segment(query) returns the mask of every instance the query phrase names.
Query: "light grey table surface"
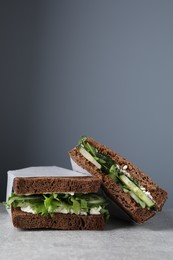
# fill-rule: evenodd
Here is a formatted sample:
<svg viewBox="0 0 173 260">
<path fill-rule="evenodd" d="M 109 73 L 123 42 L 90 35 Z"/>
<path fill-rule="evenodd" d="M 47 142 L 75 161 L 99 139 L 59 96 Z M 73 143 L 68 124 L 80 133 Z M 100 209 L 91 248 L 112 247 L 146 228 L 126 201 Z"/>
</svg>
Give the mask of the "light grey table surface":
<svg viewBox="0 0 173 260">
<path fill-rule="evenodd" d="M 108 222 L 104 231 L 71 231 L 47 230 L 33 231 L 19 230 L 13 227 L 11 220 L 4 206 L 0 203 L 0 260 L 21 260 L 29 259 L 31 260 L 40 259 L 45 260 L 49 259 L 53 260 L 56 259 L 60 260 L 91 259 L 97 260 L 106 259 L 112 260 L 151 259 L 156 260 L 163 259 L 161 260 L 173 259 L 173 210 L 167 210 L 165 209 L 143 225 L 138 225 L 119 219 L 113 218 Z"/>
</svg>

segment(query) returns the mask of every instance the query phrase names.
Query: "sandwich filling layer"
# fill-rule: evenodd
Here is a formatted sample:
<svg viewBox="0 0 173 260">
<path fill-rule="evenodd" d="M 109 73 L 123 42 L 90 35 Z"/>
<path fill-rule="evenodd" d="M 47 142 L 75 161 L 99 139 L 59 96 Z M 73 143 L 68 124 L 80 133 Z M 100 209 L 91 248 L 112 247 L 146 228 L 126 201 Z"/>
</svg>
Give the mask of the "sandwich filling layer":
<svg viewBox="0 0 173 260">
<path fill-rule="evenodd" d="M 127 171 L 128 166 L 124 164 L 123 168 L 119 168 L 121 167 L 107 155 L 100 152 L 88 142 L 87 141 L 87 137 L 83 137 L 79 140 L 77 148 L 80 153 L 89 161 L 105 174 L 106 174 L 115 182 L 121 187 L 123 191 L 129 194 L 136 202 L 138 204 L 143 208 L 152 209 L 154 209 L 156 204 L 150 192 L 146 190 L 143 186 L 139 185 L 138 181 L 133 178 Z"/>
<path fill-rule="evenodd" d="M 103 197 L 95 193 L 55 193 L 51 194 L 33 195 L 17 195 L 12 193 L 8 200 L 5 204 L 8 208 L 12 207 L 16 208 L 19 207 L 22 211 L 33 214 L 40 214 L 44 216 L 51 215 L 58 213 L 68 214 L 85 215 L 96 215 L 103 214 L 106 219 L 109 217 L 109 211 L 105 208 L 107 204 Z"/>
</svg>

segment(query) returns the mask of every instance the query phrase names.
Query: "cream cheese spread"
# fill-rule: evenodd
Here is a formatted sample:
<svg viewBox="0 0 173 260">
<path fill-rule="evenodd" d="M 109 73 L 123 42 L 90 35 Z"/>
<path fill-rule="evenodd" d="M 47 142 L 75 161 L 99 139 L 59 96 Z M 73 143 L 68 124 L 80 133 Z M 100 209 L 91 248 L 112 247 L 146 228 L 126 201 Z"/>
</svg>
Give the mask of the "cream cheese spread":
<svg viewBox="0 0 173 260">
<path fill-rule="evenodd" d="M 66 214 L 71 213 L 69 214 L 74 214 L 74 211 L 71 209 L 68 210 L 61 206 L 59 208 L 58 206 L 54 213 L 61 213 Z M 97 215 L 101 214 L 100 211 L 102 208 L 100 205 L 98 208 L 96 207 L 90 209 L 90 214 L 93 215 Z M 38 214 L 29 206 L 25 206 L 27 207 L 21 207 L 21 209 L 20 207 L 21 211 L 34 214 Z M 87 212 L 83 211 L 85 210 L 80 210 L 77 215 L 87 215 Z"/>
</svg>

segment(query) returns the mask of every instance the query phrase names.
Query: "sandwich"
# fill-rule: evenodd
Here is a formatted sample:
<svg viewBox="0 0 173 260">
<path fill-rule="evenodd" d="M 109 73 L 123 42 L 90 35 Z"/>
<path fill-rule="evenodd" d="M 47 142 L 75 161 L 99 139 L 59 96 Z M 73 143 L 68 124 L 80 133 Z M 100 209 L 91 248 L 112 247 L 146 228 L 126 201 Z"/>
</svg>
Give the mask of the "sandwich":
<svg viewBox="0 0 173 260">
<path fill-rule="evenodd" d="M 49 229 L 72 230 L 103 230 L 107 219 L 109 215 L 108 210 L 105 208 L 107 203 L 104 198 L 97 193 L 101 183 L 99 179 L 91 175 L 86 175 L 75 173 L 71 170 L 64 169 L 59 167 L 33 167 L 29 168 L 8 172 L 8 193 L 11 185 L 11 194 L 8 198 L 5 204 L 11 211 L 12 222 L 14 227 L 24 229 Z"/>
<path fill-rule="evenodd" d="M 89 137 L 82 136 L 79 141 L 77 146 L 70 151 L 69 153 L 71 160 L 73 169 L 75 169 L 82 172 L 82 169 L 85 169 L 85 171 L 100 179 L 102 183 L 102 188 L 107 197 L 115 204 L 119 206 L 134 222 L 138 223 L 142 223 L 146 221 L 150 218 L 154 216 L 156 212 L 161 210 L 167 198 L 167 192 L 152 181 L 150 177 L 148 176 L 131 162 L 126 159 L 116 152 Z"/>
</svg>

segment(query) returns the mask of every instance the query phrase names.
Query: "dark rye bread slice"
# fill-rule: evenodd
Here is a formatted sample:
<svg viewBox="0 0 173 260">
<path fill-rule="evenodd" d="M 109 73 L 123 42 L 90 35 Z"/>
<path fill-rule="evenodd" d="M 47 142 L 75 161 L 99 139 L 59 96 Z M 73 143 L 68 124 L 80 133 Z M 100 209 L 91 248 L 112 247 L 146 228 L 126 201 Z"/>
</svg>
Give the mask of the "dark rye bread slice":
<svg viewBox="0 0 173 260">
<path fill-rule="evenodd" d="M 97 192 L 100 186 L 101 182 L 98 178 L 91 176 L 85 176 L 83 177 L 18 177 L 14 178 L 13 185 L 13 187 L 14 193 L 19 195 L 22 194 L 37 194 L 63 192 L 73 192 L 78 193 L 83 192 L 81 193 Z"/>
<path fill-rule="evenodd" d="M 123 192 L 123 191 L 110 177 L 106 175 L 100 170 L 95 166 L 83 157 L 75 147 L 69 153 L 70 157 L 80 166 L 86 170 L 93 175 L 97 177 L 102 180 L 102 187 L 106 194 L 117 204 L 135 221 L 138 223 L 143 223 L 155 214 L 155 212 L 151 210 L 146 209 L 142 209 L 131 197 L 128 193 Z M 167 192 L 162 189 L 147 176 L 138 168 L 134 164 L 118 154 L 114 151 L 107 147 L 97 142 L 91 138 L 87 138 L 87 142 L 88 142 L 102 153 L 103 153 L 109 156 L 121 167 L 127 164 L 127 172 L 135 179 L 137 179 L 139 184 L 145 188 L 150 192 L 157 204 L 156 210 L 161 210 L 167 198 Z"/>
<path fill-rule="evenodd" d="M 52 216 L 44 216 L 37 214 L 27 213 L 20 210 L 20 208 L 13 208 L 12 206 L 12 220 L 14 227 L 24 229 L 50 229 L 71 230 L 103 230 L 105 225 L 105 222 L 104 217 L 102 214 L 98 215 L 86 215 L 88 216 L 82 215 L 68 214 L 56 213 Z"/>
</svg>

